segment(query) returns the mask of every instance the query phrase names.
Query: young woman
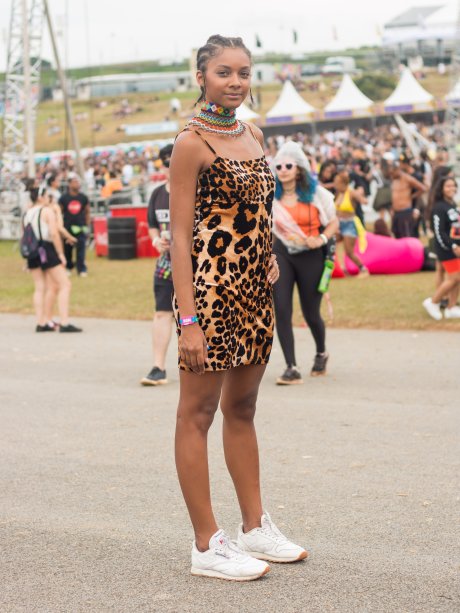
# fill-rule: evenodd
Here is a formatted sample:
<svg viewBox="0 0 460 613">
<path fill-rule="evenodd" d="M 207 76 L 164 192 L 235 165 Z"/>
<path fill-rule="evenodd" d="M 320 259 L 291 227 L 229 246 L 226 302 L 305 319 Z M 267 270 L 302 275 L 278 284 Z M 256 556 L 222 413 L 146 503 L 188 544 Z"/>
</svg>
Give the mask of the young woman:
<svg viewBox="0 0 460 613">
<path fill-rule="evenodd" d="M 171 258 L 175 294 L 174 305 L 179 341 L 180 393 L 176 431 L 176 464 L 180 483 L 194 529 L 195 539 L 192 548 L 192 574 L 241 581 L 256 579 L 269 572 L 267 561 L 290 562 L 306 558 L 307 552 L 283 536 L 263 509 L 260 490 L 258 449 L 254 421 L 258 391 L 271 351 L 273 335 L 272 285 L 278 279 L 279 271 L 271 247 L 271 212 L 274 189 L 273 177 L 264 157 L 261 131 L 236 119 L 235 110 L 250 93 L 251 55 L 241 39 L 211 36 L 197 54 L 197 79 L 201 89 L 201 111 L 178 137 L 172 154 L 170 170 Z M 219 402 L 223 416 L 223 444 L 227 466 L 234 483 L 242 515 L 236 544 L 218 526 L 211 507 L 206 438 Z"/>
<path fill-rule="evenodd" d="M 280 279 L 274 289 L 274 299 L 277 331 L 286 363 L 286 370 L 276 382 L 280 385 L 302 384 L 302 378 L 296 362 L 292 322 L 293 296 L 294 286 L 297 285 L 302 311 L 315 341 L 316 353 L 310 376 L 325 375 L 328 358 L 325 343 L 325 325 L 320 312 L 321 302 L 323 295 L 317 290 L 324 270 L 326 246 L 339 229 L 332 194 L 317 184 L 310 172 L 310 164 L 300 146 L 293 142 L 289 142 L 281 147 L 274 161 L 277 176 L 274 209 L 274 232 L 275 236 L 274 249 L 280 269 Z"/>
<path fill-rule="evenodd" d="M 439 260 L 446 273 L 446 278 L 437 289 L 432 297 L 424 300 L 423 305 L 430 316 L 437 321 L 442 320 L 442 312 L 440 306 L 441 301 L 444 296 L 449 295 L 448 305 L 444 310 L 444 315 L 446 319 L 460 318 L 460 307 L 456 305 L 460 283 L 460 213 L 455 204 L 454 199 L 457 189 L 456 179 L 446 176 L 438 181 L 434 195 L 434 203 L 431 215 L 431 225 L 435 239 L 435 250 Z"/>
<path fill-rule="evenodd" d="M 37 187 L 30 192 L 33 206 L 27 211 L 24 217 L 24 225 L 31 224 L 35 235 L 41 244 L 41 255 L 34 258 L 28 258 L 28 266 L 34 280 L 35 289 L 34 296 L 34 305 L 37 317 L 37 332 L 53 331 L 55 329 L 47 323 L 47 316 L 45 305 L 49 300 L 46 295 L 48 289 L 57 287 L 58 304 L 60 319 L 60 326 L 59 331 L 64 333 L 81 332 L 82 330 L 69 322 L 69 306 L 71 283 L 66 274 L 64 266 L 66 261 L 64 256 L 62 243 L 54 212 L 49 206 L 45 206 L 43 196 L 39 197 L 39 191 Z"/>
<path fill-rule="evenodd" d="M 355 252 L 354 249 L 359 234 L 365 231 L 359 219 L 356 215 L 356 209 L 358 202 L 362 204 L 366 204 L 366 199 L 362 188 L 356 189 L 350 188 L 350 178 L 347 171 L 341 171 L 336 175 L 334 180 L 335 192 L 335 201 L 339 223 L 339 236 L 343 241 L 345 253 L 356 265 L 359 269 L 359 277 L 368 276 L 369 272 Z"/>
<path fill-rule="evenodd" d="M 77 239 L 64 227 L 62 211 L 58 203 L 61 194 L 59 190 L 60 180 L 56 173 L 52 173 L 46 180 L 46 191 L 43 196 L 44 204 L 52 209 L 54 213 L 57 227 L 59 234 L 64 242 L 70 245 L 76 245 Z M 46 290 L 45 299 L 45 314 L 48 328 L 57 328 L 56 324 L 53 320 L 53 312 L 59 289 L 58 285 L 54 284 L 49 278 Z"/>
<path fill-rule="evenodd" d="M 326 160 L 321 164 L 318 177 L 319 184 L 330 191 L 334 194 L 335 192 L 334 179 L 337 173 L 337 168 L 336 163 L 332 160 Z"/>
<path fill-rule="evenodd" d="M 448 176 L 454 179 L 454 173 L 451 166 L 439 166 L 433 171 L 432 182 L 428 193 L 427 206 L 425 210 L 425 222 L 432 233 L 433 231 L 431 224 L 431 217 L 435 201 L 435 194 L 438 183 L 443 178 Z M 445 278 L 445 271 L 440 260 L 436 260 L 435 288 L 437 289 L 443 282 Z M 441 301 L 441 308 L 445 308 L 448 303 L 448 299 L 444 297 Z M 457 297 L 454 297 L 456 303 Z"/>
</svg>

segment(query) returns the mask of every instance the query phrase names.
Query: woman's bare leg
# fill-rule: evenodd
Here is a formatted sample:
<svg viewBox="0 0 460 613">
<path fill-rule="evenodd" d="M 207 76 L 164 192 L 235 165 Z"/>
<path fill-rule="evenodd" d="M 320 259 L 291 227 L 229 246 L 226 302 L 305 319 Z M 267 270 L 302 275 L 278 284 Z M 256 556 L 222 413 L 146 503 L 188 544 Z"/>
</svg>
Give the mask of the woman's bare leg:
<svg viewBox="0 0 460 613">
<path fill-rule="evenodd" d="M 459 286 L 460 282 L 460 273 L 456 273 L 452 274 L 447 274 L 446 279 L 437 289 L 435 293 L 432 298 L 432 302 L 438 305 L 445 296 L 449 296 L 449 302 L 448 307 L 451 308 L 457 304 L 453 301 L 456 299 L 456 291 Z"/>
<path fill-rule="evenodd" d="M 349 236 L 344 236 L 343 239 L 345 252 L 348 257 L 352 260 L 359 269 L 363 268 L 363 263 L 355 253 L 354 249 L 356 242 L 356 238 Z"/>
<path fill-rule="evenodd" d="M 452 307 L 457 305 L 458 301 L 460 287 L 459 283 L 451 292 L 449 296 L 449 308 L 453 308 Z"/>
<path fill-rule="evenodd" d="M 45 296 L 45 318 L 47 322 L 52 321 L 54 308 L 58 292 L 58 286 L 52 281 L 51 277 L 48 277 L 46 285 Z"/>
<path fill-rule="evenodd" d="M 207 447 L 207 435 L 214 418 L 218 405 L 225 372 L 207 372 L 202 375 L 180 370 L 180 394 L 176 425 L 175 448 L 176 467 L 182 491 L 194 529 L 196 543 L 199 550 L 204 551 L 208 549 L 210 537 L 217 531 L 218 527 L 212 510 L 210 492 Z"/>
<path fill-rule="evenodd" d="M 39 268 L 30 270 L 34 283 L 33 303 L 37 320 L 37 324 L 42 326 L 46 324 L 45 303 L 45 295 L 46 281 L 44 272 Z"/>
<path fill-rule="evenodd" d="M 435 285 L 436 290 L 443 282 L 445 276 L 445 272 L 440 261 L 438 259 L 436 262 Z"/>
<path fill-rule="evenodd" d="M 157 311 L 154 315 L 153 319 L 152 330 L 153 364 L 162 370 L 165 370 L 165 361 L 167 352 L 171 337 L 172 331 L 173 317 L 171 312 L 163 311 Z"/>
<path fill-rule="evenodd" d="M 224 417 L 223 426 L 223 438 L 226 463 L 234 483 L 242 514 L 244 532 L 260 526 L 260 520 L 263 513 L 260 488 L 258 444 L 254 424 L 254 419 L 259 386 L 265 371 L 266 365 L 253 365 L 235 368 L 229 371 L 226 376 L 222 387 L 221 408 Z"/>
<path fill-rule="evenodd" d="M 58 297 L 58 307 L 61 325 L 66 326 L 69 322 L 69 307 L 71 287 L 71 283 L 66 273 L 64 266 L 60 265 L 46 270 L 46 278 L 48 279 L 57 286 L 58 290 L 57 299 Z"/>
</svg>

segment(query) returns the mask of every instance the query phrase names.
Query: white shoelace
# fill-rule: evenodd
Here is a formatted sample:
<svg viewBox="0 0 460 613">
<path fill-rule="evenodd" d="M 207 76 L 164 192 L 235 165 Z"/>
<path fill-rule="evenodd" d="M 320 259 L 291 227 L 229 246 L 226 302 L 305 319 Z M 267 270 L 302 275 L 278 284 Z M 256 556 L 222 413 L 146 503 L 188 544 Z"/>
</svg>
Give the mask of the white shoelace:
<svg viewBox="0 0 460 613">
<path fill-rule="evenodd" d="M 225 542 L 221 543 L 220 542 L 220 546 L 215 548 L 216 553 L 225 557 L 229 559 L 234 559 L 243 555 L 244 555 L 242 551 L 237 546 L 236 542 L 230 539 L 226 535 L 219 538 Z"/>
<path fill-rule="evenodd" d="M 261 527 L 262 532 L 270 538 L 279 544 L 287 542 L 288 540 L 281 532 L 271 520 L 267 518 L 265 519 L 266 525 Z"/>
</svg>

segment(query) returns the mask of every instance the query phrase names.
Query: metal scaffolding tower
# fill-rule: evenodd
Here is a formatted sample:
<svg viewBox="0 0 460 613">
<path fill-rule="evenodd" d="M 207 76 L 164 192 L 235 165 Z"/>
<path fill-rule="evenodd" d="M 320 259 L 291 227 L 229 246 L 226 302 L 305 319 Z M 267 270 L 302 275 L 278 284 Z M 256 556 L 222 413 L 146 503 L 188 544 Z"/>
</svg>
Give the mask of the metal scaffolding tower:
<svg viewBox="0 0 460 613">
<path fill-rule="evenodd" d="M 445 116 L 446 130 L 446 139 L 449 152 L 449 163 L 454 167 L 456 176 L 460 176 L 460 151 L 457 146 L 460 142 L 460 108 L 455 105 L 448 103 Z M 457 21 L 455 39 L 452 52 L 450 83 L 450 91 L 453 91 L 456 86 L 460 81 L 460 0 L 457 0 L 458 7 L 457 10 Z"/>
<path fill-rule="evenodd" d="M 14 187 L 15 174 L 22 171 L 26 162 L 29 176 L 34 175 L 34 131 L 36 107 L 39 101 L 40 89 L 41 50 L 44 14 L 43 0 L 12 0 L 6 74 L 2 142 L 2 182 L 4 187 Z"/>
</svg>

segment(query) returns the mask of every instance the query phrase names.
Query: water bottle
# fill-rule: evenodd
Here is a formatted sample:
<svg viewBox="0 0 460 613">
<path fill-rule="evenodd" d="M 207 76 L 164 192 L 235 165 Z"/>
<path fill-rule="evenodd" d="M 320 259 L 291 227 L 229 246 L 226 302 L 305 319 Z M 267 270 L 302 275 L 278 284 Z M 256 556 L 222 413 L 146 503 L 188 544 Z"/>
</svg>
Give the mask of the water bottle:
<svg viewBox="0 0 460 613">
<path fill-rule="evenodd" d="M 326 293 L 328 290 L 332 276 L 334 268 L 334 261 L 327 259 L 324 265 L 324 269 L 319 283 L 318 290 L 321 293 Z"/>
</svg>

